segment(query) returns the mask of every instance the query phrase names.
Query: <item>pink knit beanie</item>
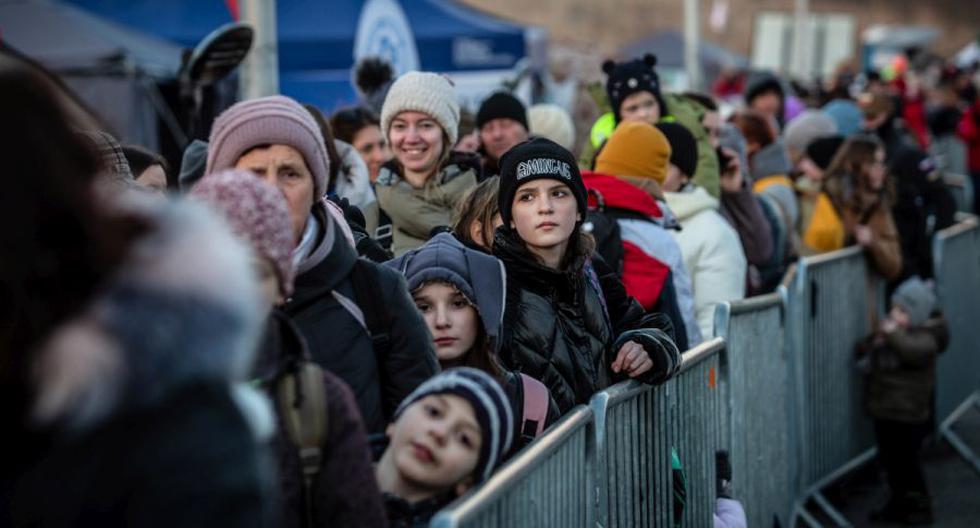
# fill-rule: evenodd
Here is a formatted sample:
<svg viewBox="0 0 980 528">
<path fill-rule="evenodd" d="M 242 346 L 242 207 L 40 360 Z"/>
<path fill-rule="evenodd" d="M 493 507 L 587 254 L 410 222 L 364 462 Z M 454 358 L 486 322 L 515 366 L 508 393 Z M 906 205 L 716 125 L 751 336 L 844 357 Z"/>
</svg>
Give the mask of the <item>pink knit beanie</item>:
<svg viewBox="0 0 980 528">
<path fill-rule="evenodd" d="M 256 146 L 280 144 L 295 148 L 302 154 L 313 177 L 315 196 L 320 199 L 326 193 L 329 170 L 329 160 L 320 130 L 310 113 L 293 99 L 282 96 L 269 96 L 237 103 L 223 112 L 214 122 L 210 136 L 205 174 L 233 168 L 243 154 Z"/>
<path fill-rule="evenodd" d="M 248 241 L 258 255 L 269 260 L 273 265 L 280 282 L 281 292 L 285 298 L 292 294 L 294 274 L 292 260 L 293 242 L 293 230 L 286 201 L 281 191 L 265 182 L 250 172 L 242 170 L 226 170 L 206 175 L 191 189 L 190 196 L 206 202 L 223 217 L 236 235 Z"/>
</svg>

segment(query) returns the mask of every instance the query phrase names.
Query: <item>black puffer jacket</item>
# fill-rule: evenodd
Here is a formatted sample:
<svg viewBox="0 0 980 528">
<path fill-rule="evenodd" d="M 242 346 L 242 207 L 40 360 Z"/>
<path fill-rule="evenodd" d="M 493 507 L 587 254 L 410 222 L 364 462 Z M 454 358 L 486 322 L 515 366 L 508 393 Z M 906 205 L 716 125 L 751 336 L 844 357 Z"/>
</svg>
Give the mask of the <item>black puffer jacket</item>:
<svg viewBox="0 0 980 528">
<path fill-rule="evenodd" d="M 646 315 L 640 304 L 628 296 L 615 274 L 599 260 L 592 261 L 587 255 L 581 255 L 564 271 L 552 270 L 539 263 L 525 248 L 522 242 L 512 230 L 502 228 L 497 230 L 493 250 L 507 268 L 507 292 L 502 341 L 501 359 L 508 368 L 525 373 L 539 380 L 548 387 L 561 412 L 565 413 L 577 404 L 586 403 L 593 394 L 626 377 L 623 373 L 613 375 L 611 365 L 620 346 L 630 340 L 641 343 L 656 365 L 639 379 L 648 383 L 660 383 L 675 373 L 681 361 L 676 346 L 670 336 L 673 332 L 668 318 L 658 315 Z M 596 265 L 595 281 L 589 279 L 586 265 Z"/>
<path fill-rule="evenodd" d="M 940 180 L 930 178 L 936 167 L 933 161 L 896 127 L 893 118 L 874 132 L 885 145 L 890 175 L 894 180 L 896 195 L 892 213 L 900 238 L 903 260 L 902 274 L 891 282 L 892 288 L 914 274 L 924 278 L 933 277 L 931 237 L 935 231 L 948 227 L 954 223 L 955 201 Z"/>
<path fill-rule="evenodd" d="M 424 381 L 438 372 L 438 365 L 426 325 L 409 295 L 403 277 L 395 271 L 357 257 L 355 251 L 345 240 L 338 227 L 328 218 L 323 206 L 318 205 L 313 212 L 320 226 L 327 226 L 309 257 L 300 264 L 293 297 L 284 305 L 284 310 L 298 326 L 307 342 L 313 359 L 345 381 L 353 390 L 368 433 L 381 433 L 400 402 Z M 349 309 L 357 304 L 351 277 L 355 264 L 366 270 L 382 295 L 374 306 L 391 314 L 390 349 L 379 365 L 367 330 Z"/>
</svg>

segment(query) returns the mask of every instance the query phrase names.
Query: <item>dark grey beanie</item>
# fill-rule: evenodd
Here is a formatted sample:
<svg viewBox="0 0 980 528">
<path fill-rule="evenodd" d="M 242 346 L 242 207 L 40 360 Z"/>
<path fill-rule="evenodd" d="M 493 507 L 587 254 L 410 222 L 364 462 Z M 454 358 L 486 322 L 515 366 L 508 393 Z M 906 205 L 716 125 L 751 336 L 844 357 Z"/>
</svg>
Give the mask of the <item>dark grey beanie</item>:
<svg viewBox="0 0 980 528">
<path fill-rule="evenodd" d="M 900 305 L 908 315 L 910 327 L 920 326 L 927 321 L 935 306 L 937 301 L 931 281 L 924 281 L 917 276 L 913 276 L 900 284 L 893 294 L 891 299 L 893 305 Z"/>
</svg>

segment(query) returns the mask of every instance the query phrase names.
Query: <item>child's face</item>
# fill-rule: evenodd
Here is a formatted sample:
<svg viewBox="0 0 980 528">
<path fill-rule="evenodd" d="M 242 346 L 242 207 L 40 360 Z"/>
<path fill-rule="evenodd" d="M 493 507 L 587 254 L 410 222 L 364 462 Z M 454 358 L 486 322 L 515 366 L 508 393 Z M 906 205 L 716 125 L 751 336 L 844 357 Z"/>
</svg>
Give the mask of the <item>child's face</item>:
<svg viewBox="0 0 980 528">
<path fill-rule="evenodd" d="M 434 341 L 437 358 L 441 362 L 458 360 L 471 350 L 477 337 L 479 321 L 476 311 L 464 295 L 451 285 L 440 282 L 430 282 L 417 290 L 413 295 L 416 306 L 426 322 Z"/>
<path fill-rule="evenodd" d="M 445 394 L 427 396 L 409 406 L 394 424 L 389 425 L 387 433 L 391 440 L 389 447 L 395 467 L 401 478 L 412 483 L 417 487 L 430 489 L 434 493 L 440 493 L 446 490 L 468 484 L 476 468 L 482 440 L 482 433 L 470 403 L 458 396 Z"/>
<path fill-rule="evenodd" d="M 662 113 L 656 98 L 652 93 L 645 91 L 640 91 L 627 96 L 622 102 L 620 106 L 620 117 L 622 122 L 631 121 L 644 122 L 652 125 L 656 124 Z"/>
<path fill-rule="evenodd" d="M 512 227 L 516 229 L 520 237 L 532 252 L 536 249 L 548 250 L 559 247 L 563 250 L 575 229 L 578 218 L 577 202 L 568 186 L 554 179 L 546 178 L 531 181 L 520 186 L 515 194 L 512 209 Z"/>
<path fill-rule="evenodd" d="M 901 306 L 896 304 L 892 308 L 889 314 L 889 318 L 893 320 L 897 325 L 903 328 L 908 328 L 909 324 L 909 318 L 907 313 Z"/>
</svg>

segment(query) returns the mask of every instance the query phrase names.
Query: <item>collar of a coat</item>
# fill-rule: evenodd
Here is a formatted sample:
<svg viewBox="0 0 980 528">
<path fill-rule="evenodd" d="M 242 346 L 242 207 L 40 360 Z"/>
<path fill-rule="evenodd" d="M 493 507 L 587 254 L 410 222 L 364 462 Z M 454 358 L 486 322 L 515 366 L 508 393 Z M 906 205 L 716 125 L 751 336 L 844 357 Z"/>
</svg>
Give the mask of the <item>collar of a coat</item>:
<svg viewBox="0 0 980 528">
<path fill-rule="evenodd" d="M 287 302 L 286 308 L 287 312 L 291 311 L 290 307 L 304 304 L 315 298 L 326 295 L 336 288 L 348 277 L 358 258 L 355 250 L 345 239 L 340 227 L 335 221 L 329 220 L 324 205 L 314 209 L 314 213 L 317 217 L 321 226 L 326 226 L 323 233 L 319 234 L 318 243 L 309 259 L 316 259 L 316 263 L 304 271 L 299 273 L 295 281 L 294 294 Z M 333 229 L 332 236 L 326 236 L 326 229 Z M 327 244 L 332 238 L 332 243 Z"/>
<path fill-rule="evenodd" d="M 501 227 L 495 233 L 493 252 L 503 262 L 507 270 L 508 280 L 516 280 L 521 286 L 542 294 L 552 290 L 556 291 L 562 298 L 573 295 L 583 274 L 583 269 L 587 258 L 586 254 L 577 255 L 565 269 L 557 270 L 547 267 L 529 252 L 515 230 Z"/>
</svg>

